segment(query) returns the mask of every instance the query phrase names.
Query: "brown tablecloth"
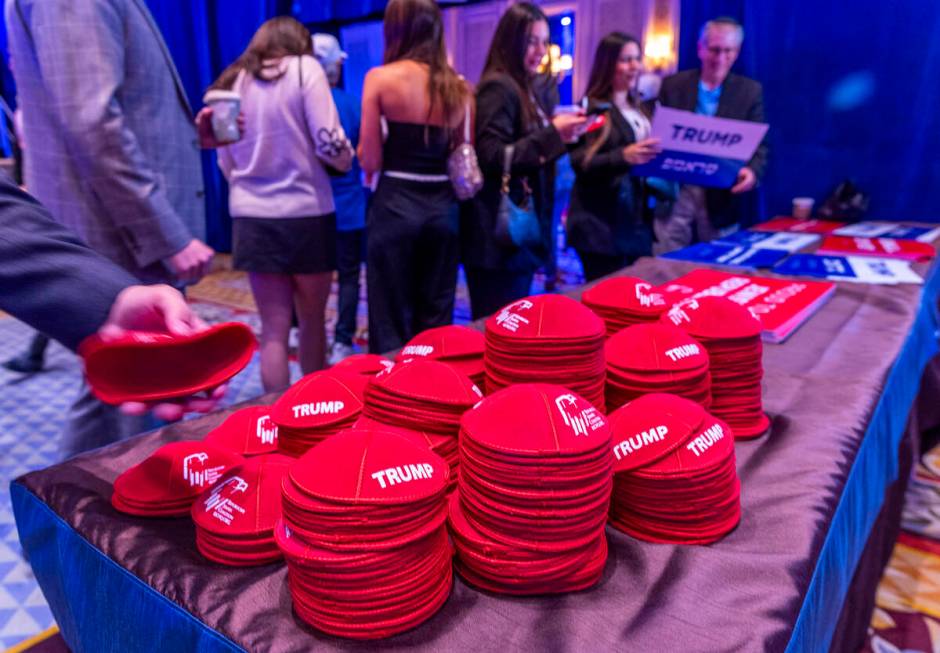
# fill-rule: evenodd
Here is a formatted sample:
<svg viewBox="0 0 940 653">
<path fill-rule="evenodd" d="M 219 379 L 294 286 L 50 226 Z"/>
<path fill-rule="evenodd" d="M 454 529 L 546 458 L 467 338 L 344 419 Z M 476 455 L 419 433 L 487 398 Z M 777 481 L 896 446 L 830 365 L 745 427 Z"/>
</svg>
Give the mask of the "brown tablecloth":
<svg viewBox="0 0 940 653">
<path fill-rule="evenodd" d="M 738 528 L 716 545 L 687 547 L 644 544 L 609 528 L 610 556 L 602 581 L 591 590 L 565 596 L 516 599 L 482 593 L 457 580 L 451 598 L 433 619 L 411 632 L 361 648 L 417 648 L 425 650 L 543 651 L 632 650 L 697 652 L 782 650 L 787 645 L 848 474 L 891 368 L 913 324 L 923 290 L 915 286 L 874 286 L 843 284 L 827 305 L 784 344 L 764 346 L 764 404 L 772 419 L 772 432 L 756 441 L 736 443 L 738 468 L 742 483 L 743 518 Z M 293 615 L 283 565 L 231 570 L 205 561 L 195 549 L 193 526 L 186 520 L 147 520 L 116 513 L 110 506 L 111 485 L 118 474 L 170 440 L 200 438 L 226 415 L 218 413 L 117 444 L 25 476 L 18 480 L 89 542 L 128 571 L 237 644 L 253 652 L 359 648 L 357 644 L 328 637 L 304 625 Z M 695 267 L 686 263 L 642 259 L 629 272 L 653 283 L 662 283 Z M 120 596 L 94 599 L 119 602 Z"/>
</svg>

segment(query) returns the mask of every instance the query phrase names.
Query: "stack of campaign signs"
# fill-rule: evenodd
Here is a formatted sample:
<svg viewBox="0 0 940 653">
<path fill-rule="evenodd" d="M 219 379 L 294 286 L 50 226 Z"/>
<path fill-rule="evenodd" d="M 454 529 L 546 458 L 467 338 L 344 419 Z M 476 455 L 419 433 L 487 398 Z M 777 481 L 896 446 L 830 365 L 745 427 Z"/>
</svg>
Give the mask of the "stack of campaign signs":
<svg viewBox="0 0 940 653">
<path fill-rule="evenodd" d="M 719 540 L 737 526 L 741 515 L 740 486 L 735 463 L 734 436 L 726 423 L 710 415 L 698 404 L 670 394 L 647 394 L 617 410 L 610 416 L 614 456 L 614 484 L 609 517 L 611 526 L 639 539 L 652 542 L 683 544 L 708 544 Z"/>
<path fill-rule="evenodd" d="M 762 408 L 761 382 L 763 375 L 762 358 L 761 323 L 745 308 L 727 298 L 707 296 L 684 300 L 673 306 L 662 318 L 663 322 L 677 326 L 685 330 L 708 350 L 712 383 L 711 413 L 728 422 L 738 439 L 756 438 L 766 432 L 771 423 Z"/>
<path fill-rule="evenodd" d="M 913 240 L 924 243 L 931 243 L 940 238 L 940 227 L 931 227 L 919 225 L 910 225 L 894 223 L 866 221 L 840 227 L 832 232 L 834 235 L 864 238 L 885 238 L 899 240 Z"/>
<path fill-rule="evenodd" d="M 605 416 L 589 402 L 561 386 L 544 384 L 519 384 L 489 395 L 462 419 L 460 439 L 460 477 L 457 491 L 450 498 L 449 521 L 456 549 L 456 569 L 466 581 L 482 589 L 502 594 L 525 595 L 556 594 L 584 589 L 597 583 L 603 572 L 608 553 L 605 529 L 612 486 L 611 433 Z"/>
<path fill-rule="evenodd" d="M 486 395 L 516 383 L 554 383 L 568 388 L 603 410 L 605 377 L 604 344 L 607 330 L 604 321 L 583 304 L 563 295 L 545 294 L 525 298 L 509 304 L 485 321 L 485 347 Z"/>
<path fill-rule="evenodd" d="M 652 392 L 663 392 L 685 397 L 700 404 L 707 409 L 711 404 L 711 376 L 709 372 L 709 358 L 706 349 L 686 332 L 677 327 L 659 322 L 648 324 L 639 324 L 623 329 L 608 340 L 606 346 L 607 373 L 606 406 L 608 413 L 642 395 Z"/>
<path fill-rule="evenodd" d="M 452 549 L 446 531 L 447 504 L 446 495 L 450 474 L 448 464 L 419 441 L 387 431 L 359 429 L 336 434 L 313 448 L 290 468 L 282 483 L 283 518 L 274 528 L 274 537 L 288 564 L 288 584 L 296 614 L 304 621 L 325 632 L 349 638 L 368 639 L 388 637 L 414 627 L 431 617 L 447 601 L 452 585 Z"/>
<path fill-rule="evenodd" d="M 196 527 L 196 544 L 201 554 L 209 560 L 231 566 L 252 566 L 270 563 L 281 559 L 281 554 L 274 537 L 274 527 L 281 514 L 281 484 L 294 459 L 280 454 L 266 454 L 249 460 L 227 472 L 214 486 L 203 492 L 193 504 L 191 515 Z"/>
<path fill-rule="evenodd" d="M 818 235 L 782 232 L 776 233 L 742 230 L 719 238 L 714 241 L 699 243 L 661 255 L 662 258 L 747 268 L 769 268 L 784 259 L 787 255 L 813 245 L 819 241 Z"/>
<path fill-rule="evenodd" d="M 272 418 L 278 428 L 278 448 L 280 452 L 297 458 L 328 437 L 352 426 L 359 417 L 363 408 L 365 389 L 370 377 L 348 371 L 330 369 L 312 373 L 302 378 L 284 393 L 272 406 Z"/>
<path fill-rule="evenodd" d="M 760 321 L 762 329 L 761 336 L 764 341 L 775 343 L 783 342 L 830 298 L 835 290 L 835 285 L 827 282 L 792 280 L 749 276 L 708 269 L 698 269 L 663 285 L 659 288 L 673 303 L 686 298 L 713 296 L 726 297 L 737 304 L 746 308 Z"/>
<path fill-rule="evenodd" d="M 868 256 L 847 256 L 816 254 L 795 254 L 773 267 L 773 272 L 784 275 L 816 277 L 830 280 L 885 285 L 892 285 L 904 283 L 923 284 L 923 278 L 912 269 L 909 261 Z"/>
<path fill-rule="evenodd" d="M 186 441 L 166 444 L 140 463 L 126 470 L 115 480 L 111 502 L 113 507 L 123 513 L 145 517 L 172 517 L 188 515 L 195 500 L 203 490 L 212 486 L 230 469 L 242 463 L 244 459 L 241 455 L 201 442 Z"/>
<path fill-rule="evenodd" d="M 424 357 L 445 362 L 467 376 L 478 386 L 483 387 L 485 376 L 483 359 L 485 346 L 484 335 L 477 330 L 458 325 L 448 325 L 425 330 L 414 337 L 405 345 L 396 357 L 396 362 L 415 357 Z"/>
</svg>

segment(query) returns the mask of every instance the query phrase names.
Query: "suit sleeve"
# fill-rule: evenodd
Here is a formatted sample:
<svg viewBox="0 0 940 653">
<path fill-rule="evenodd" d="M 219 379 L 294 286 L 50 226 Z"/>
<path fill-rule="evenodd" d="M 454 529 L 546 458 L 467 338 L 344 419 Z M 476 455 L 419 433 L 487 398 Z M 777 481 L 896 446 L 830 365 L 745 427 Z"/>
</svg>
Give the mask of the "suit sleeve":
<svg viewBox="0 0 940 653">
<path fill-rule="evenodd" d="M 125 75 L 124 19 L 116 7 L 105 0 L 46 0 L 32 4 L 29 25 L 41 74 L 49 94 L 50 108 L 54 112 L 77 165 L 84 173 L 84 181 L 98 197 L 105 213 L 102 217 L 127 234 L 128 242 L 150 243 L 145 250 L 128 246 L 138 266 L 145 267 L 175 254 L 188 244 L 192 235 L 170 203 L 160 180 L 142 152 L 136 137 L 127 124 L 119 98 Z M 155 124 L 153 130 L 163 126 Z"/>
<path fill-rule="evenodd" d="M 764 173 L 769 153 L 769 148 L 767 144 L 766 134 L 761 143 L 748 163 L 748 165 L 755 173 L 759 180 Z M 765 122 L 763 102 L 762 84 L 755 82 L 756 88 L 754 98 L 750 105 L 746 119 L 755 122 Z"/>
<path fill-rule="evenodd" d="M 341 123 L 326 75 L 319 63 L 312 56 L 302 56 L 298 65 L 302 66 L 302 74 L 304 111 L 309 131 L 316 148 L 316 157 L 331 167 L 345 173 L 351 168 L 353 152 Z"/>
<path fill-rule="evenodd" d="M 505 146 L 515 145 L 511 167 L 512 174 L 530 174 L 566 153 L 566 147 L 557 130 L 551 125 L 532 132 L 520 138 L 515 139 L 515 126 L 521 110 L 520 101 L 515 92 L 502 83 L 491 81 L 480 86 L 476 98 L 476 148 L 481 167 L 491 172 L 502 171 Z"/>
<path fill-rule="evenodd" d="M 125 271 L 85 246 L 70 232 L 54 220 L 38 203 L 7 180 L 0 178 L 0 308 L 74 350 L 85 336 L 93 334 L 105 320 L 116 297 L 123 289 L 138 282 Z"/>
</svg>

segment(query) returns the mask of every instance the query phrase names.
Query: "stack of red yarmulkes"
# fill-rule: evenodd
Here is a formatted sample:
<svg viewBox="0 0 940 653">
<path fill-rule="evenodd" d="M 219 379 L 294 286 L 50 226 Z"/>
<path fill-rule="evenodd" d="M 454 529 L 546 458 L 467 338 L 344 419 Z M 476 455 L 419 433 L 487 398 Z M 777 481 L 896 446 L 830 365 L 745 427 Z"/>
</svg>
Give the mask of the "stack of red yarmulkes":
<svg viewBox="0 0 940 653">
<path fill-rule="evenodd" d="M 568 592 L 586 588 L 599 581 L 608 554 L 604 531 L 612 484 L 611 434 L 606 419 L 592 404 L 562 387 L 544 384 L 520 384 L 490 395 L 463 417 L 460 440 L 460 477 L 457 491 L 450 498 L 449 521 L 457 552 L 456 568 L 467 581 L 483 589 L 501 593 L 524 595 Z"/>
<path fill-rule="evenodd" d="M 738 439 L 756 438 L 768 430 L 770 422 L 762 408 L 761 380 L 763 375 L 762 360 L 761 322 L 745 308 L 724 297 L 706 297 L 685 300 L 675 305 L 660 320 L 682 328 L 706 348 L 709 356 L 712 385 L 712 403 L 709 409 L 711 413 L 727 422 Z"/>
<path fill-rule="evenodd" d="M 709 415 L 699 404 L 668 394 L 650 394 L 638 398 L 610 415 L 615 461 L 614 470 L 614 486 L 610 510 L 610 525 L 639 539 L 652 542 L 688 544 L 705 544 L 717 541 L 736 527 L 740 519 L 740 487 L 735 464 L 734 438 L 727 424 Z"/>
<path fill-rule="evenodd" d="M 191 514 L 196 527 L 196 543 L 201 554 L 210 560 L 232 566 L 249 566 L 265 564 L 278 560 L 282 555 L 274 539 L 274 527 L 281 514 L 281 483 L 295 459 L 279 454 L 266 454 L 249 460 L 228 472 L 211 488 L 203 492 L 193 504 Z"/>
<path fill-rule="evenodd" d="M 235 411 L 205 437 L 204 442 L 247 456 L 253 456 L 276 452 L 278 439 L 278 427 L 271 418 L 271 406 L 254 406 Z"/>
<path fill-rule="evenodd" d="M 370 377 L 331 369 L 307 375 L 286 391 L 273 405 L 271 415 L 279 430 L 278 447 L 280 452 L 296 457 L 303 455 L 312 447 L 332 435 L 349 428 L 360 416 L 364 401 L 364 392 Z"/>
<path fill-rule="evenodd" d="M 666 392 L 685 397 L 700 404 L 707 409 L 711 403 L 711 383 L 708 354 L 704 347 L 682 329 L 664 323 L 648 323 L 634 325 L 620 331 L 608 340 L 606 346 L 607 371 L 606 380 L 606 407 L 609 412 L 644 394 L 656 392 Z"/>
<path fill-rule="evenodd" d="M 417 357 L 401 363 L 371 379 L 366 389 L 363 416 L 377 423 L 390 425 L 414 431 L 419 438 L 422 433 L 434 434 L 428 438 L 428 445 L 451 465 L 452 483 L 456 483 L 457 441 L 462 414 L 482 399 L 482 393 L 468 377 L 446 362 Z"/>
<path fill-rule="evenodd" d="M 476 384 L 482 387 L 484 380 L 484 369 L 483 360 L 485 343 L 483 334 L 475 329 L 458 325 L 450 325 L 425 330 L 410 340 L 402 349 L 396 357 L 396 363 L 409 358 L 424 357 L 446 362 L 467 376 Z"/>
<path fill-rule="evenodd" d="M 394 362 L 378 354 L 354 354 L 333 365 L 330 369 L 337 370 L 359 374 L 369 377 L 374 376 L 380 372 L 392 366 Z"/>
<path fill-rule="evenodd" d="M 168 517 L 188 515 L 193 502 L 203 490 L 213 485 L 229 469 L 243 462 L 243 456 L 202 442 L 187 441 L 170 443 L 163 446 L 142 462 L 128 469 L 115 480 L 111 502 L 115 509 L 128 514 L 149 517 Z"/>
<path fill-rule="evenodd" d="M 377 430 L 349 430 L 321 443 L 297 462 L 283 481 L 283 522 L 275 530 L 275 537 L 287 560 L 290 591 L 298 617 L 319 629 L 335 635 L 364 639 L 387 637 L 417 626 L 435 613 L 447 599 L 452 585 L 451 549 L 446 532 L 446 490 L 450 474 L 447 464 L 423 445 L 396 434 Z"/>
<path fill-rule="evenodd" d="M 509 304 L 488 319 L 485 324 L 485 340 L 486 393 L 490 394 L 511 384 L 537 382 L 558 384 L 570 389 L 603 410 L 605 366 L 604 353 L 605 323 L 583 304 L 562 295 L 546 294 L 526 298 Z"/>
<path fill-rule="evenodd" d="M 604 320 L 608 337 L 631 325 L 656 321 L 669 306 L 661 293 L 657 292 L 653 286 L 640 279 L 627 276 L 619 276 L 602 281 L 589 289 L 584 291 L 581 298 L 582 302 Z"/>
</svg>

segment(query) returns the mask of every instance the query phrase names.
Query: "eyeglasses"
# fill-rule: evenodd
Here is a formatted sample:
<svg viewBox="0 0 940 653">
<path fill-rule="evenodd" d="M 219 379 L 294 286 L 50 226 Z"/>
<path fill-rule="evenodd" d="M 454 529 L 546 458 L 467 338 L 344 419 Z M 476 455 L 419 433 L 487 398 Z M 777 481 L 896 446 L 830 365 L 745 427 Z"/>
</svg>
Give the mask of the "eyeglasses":
<svg viewBox="0 0 940 653">
<path fill-rule="evenodd" d="M 723 54 L 730 56 L 736 55 L 739 51 L 739 47 L 728 47 L 710 46 L 705 49 L 710 53 L 710 54 L 717 57 Z"/>
</svg>

